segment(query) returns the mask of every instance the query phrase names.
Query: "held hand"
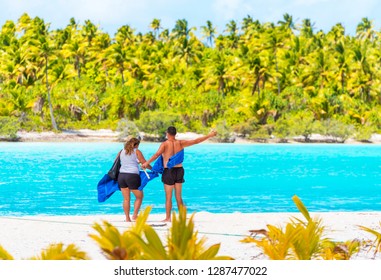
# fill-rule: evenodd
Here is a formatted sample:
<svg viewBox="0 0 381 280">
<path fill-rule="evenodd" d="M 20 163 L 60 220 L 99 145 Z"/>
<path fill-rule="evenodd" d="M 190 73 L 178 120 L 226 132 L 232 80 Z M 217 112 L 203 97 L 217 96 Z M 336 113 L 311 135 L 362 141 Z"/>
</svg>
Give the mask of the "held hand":
<svg viewBox="0 0 381 280">
<path fill-rule="evenodd" d="M 145 163 L 144 163 L 141 165 L 142 169 L 146 169 L 148 165 L 146 161 Z"/>
</svg>

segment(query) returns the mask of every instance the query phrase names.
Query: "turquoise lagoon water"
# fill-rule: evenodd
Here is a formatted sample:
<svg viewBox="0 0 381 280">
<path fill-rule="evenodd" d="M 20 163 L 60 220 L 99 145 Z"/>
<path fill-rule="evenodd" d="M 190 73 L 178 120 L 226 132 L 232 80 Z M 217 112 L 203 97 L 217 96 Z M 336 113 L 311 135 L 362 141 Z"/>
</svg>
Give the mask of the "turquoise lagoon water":
<svg viewBox="0 0 381 280">
<path fill-rule="evenodd" d="M 290 197 L 298 195 L 310 211 L 381 211 L 381 145 L 323 145 L 307 144 L 303 145 L 289 144 L 202 144 L 186 148 L 184 165 L 185 169 L 185 182 L 183 188 L 183 197 L 189 212 L 204 211 L 215 213 L 252 212 L 298 212 Z M 0 143 L 0 215 L 18 216 L 23 215 L 73 215 L 122 214 L 122 193 L 116 192 L 107 202 L 97 203 L 97 183 L 111 166 L 116 154 L 123 145 L 120 143 Z M 153 206 L 152 213 L 164 213 L 164 192 L 160 178 L 156 178 L 147 185 L 144 191 L 143 207 Z M 159 143 L 143 143 L 139 146 L 147 159 L 157 150 Z"/>
</svg>

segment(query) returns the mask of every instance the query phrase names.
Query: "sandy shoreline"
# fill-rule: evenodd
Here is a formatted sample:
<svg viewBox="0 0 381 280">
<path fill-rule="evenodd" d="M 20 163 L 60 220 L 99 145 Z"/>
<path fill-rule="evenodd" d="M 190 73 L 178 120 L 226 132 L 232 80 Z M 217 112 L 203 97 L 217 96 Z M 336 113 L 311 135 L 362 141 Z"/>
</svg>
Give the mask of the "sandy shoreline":
<svg viewBox="0 0 381 280">
<path fill-rule="evenodd" d="M 46 216 L 0 217 L 2 228 L 0 238 L 0 245 L 12 255 L 16 260 L 27 259 L 40 254 L 41 250 L 53 243 L 62 243 L 66 245 L 73 243 L 88 254 L 92 260 L 105 260 L 97 244 L 89 237 L 89 233 L 96 233 L 92 226 L 96 222 L 100 223 L 105 220 L 118 228 L 121 233 L 128 228 L 129 224 L 123 221 L 124 215 L 98 215 L 94 216 Z M 239 241 L 249 235 L 249 230 L 266 228 L 267 224 L 282 226 L 293 216 L 301 217 L 299 213 L 250 213 L 214 214 L 205 212 L 195 213 L 195 227 L 198 232 L 198 238 L 206 237 L 208 246 L 218 243 L 222 244 L 218 255 L 226 255 L 238 260 L 267 259 L 254 244 L 246 244 Z M 374 236 L 359 229 L 358 225 L 366 226 L 380 232 L 381 212 L 332 212 L 330 213 L 310 213 L 312 217 L 320 217 L 326 227 L 326 236 L 336 241 L 344 241 L 356 239 L 361 241 L 374 240 Z M 374 250 L 369 252 L 364 249 L 358 254 L 353 256 L 352 260 L 372 260 Z M 163 219 L 163 215 L 157 214 L 151 214 L 148 219 L 149 224 L 158 224 Z M 165 238 L 170 225 L 154 227 L 161 238 Z M 376 254 L 376 259 L 381 259 L 380 254 Z"/>
<path fill-rule="evenodd" d="M 21 131 L 17 133 L 17 141 L 22 142 L 120 142 L 121 140 L 118 132 L 107 129 L 94 130 L 86 129 L 81 129 L 79 130 L 65 130 L 59 133 L 51 132 L 29 132 Z M 242 144 L 269 143 L 279 143 L 278 139 L 268 139 L 266 142 L 250 140 L 239 136 L 234 136 L 234 143 Z M 343 144 L 381 144 L 381 134 L 373 134 L 368 143 L 355 141 L 354 139 L 347 139 Z M 317 134 L 313 134 L 310 139 L 310 143 L 334 143 L 334 139 Z M 187 132 L 183 133 L 178 133 L 176 138 L 179 140 L 185 140 L 194 139 L 203 135 L 192 132 Z M 296 137 L 286 142 L 292 144 L 297 144 L 304 143 L 302 139 L 304 137 Z M 205 141 L 215 143 L 215 139 Z M 144 133 L 143 136 L 143 143 L 144 141 Z"/>
</svg>

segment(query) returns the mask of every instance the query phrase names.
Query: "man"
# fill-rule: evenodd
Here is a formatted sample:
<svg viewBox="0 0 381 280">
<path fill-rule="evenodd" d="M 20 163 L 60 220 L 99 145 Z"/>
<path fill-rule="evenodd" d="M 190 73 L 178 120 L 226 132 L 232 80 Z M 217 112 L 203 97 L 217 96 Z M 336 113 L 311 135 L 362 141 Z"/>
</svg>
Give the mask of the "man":
<svg viewBox="0 0 381 280">
<path fill-rule="evenodd" d="M 165 207 L 166 205 L 166 217 L 163 222 L 171 222 L 172 196 L 173 190 L 175 190 L 175 196 L 178 208 L 183 205 L 182 194 L 182 183 L 184 183 L 184 171 L 182 163 L 180 163 L 171 168 L 167 166 L 169 159 L 174 155 L 181 151 L 185 148 L 193 145 L 198 144 L 208 139 L 217 135 L 217 131 L 211 131 L 208 135 L 204 136 L 191 140 L 176 140 L 176 136 L 177 132 L 175 127 L 169 126 L 166 132 L 167 140 L 161 144 L 159 148 L 155 154 L 147 161 L 142 165 L 142 168 L 147 168 L 151 162 L 155 161 L 158 157 L 162 155 L 163 159 L 163 163 L 164 169 L 162 176 L 162 181 L 164 185 L 166 200 Z"/>
</svg>

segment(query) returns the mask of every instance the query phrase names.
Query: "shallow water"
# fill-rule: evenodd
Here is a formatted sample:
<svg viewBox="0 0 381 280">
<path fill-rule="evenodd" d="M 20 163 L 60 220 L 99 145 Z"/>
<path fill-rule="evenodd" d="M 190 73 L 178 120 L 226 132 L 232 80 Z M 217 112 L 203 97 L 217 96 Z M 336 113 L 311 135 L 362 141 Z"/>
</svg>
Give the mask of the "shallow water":
<svg viewBox="0 0 381 280">
<path fill-rule="evenodd" d="M 206 211 L 215 213 L 250 212 L 293 212 L 298 211 L 290 198 L 294 195 L 298 195 L 310 211 L 381 211 L 381 145 L 330 145 L 310 144 L 306 145 L 286 144 L 200 144 L 186 149 L 184 165 L 186 181 L 183 186 L 183 197 L 189 211 Z M 97 202 L 97 184 L 110 167 L 122 144 L 118 143 L 0 143 L 0 215 L 71 215 L 122 214 L 122 197 L 120 192 L 115 193 L 110 199 L 103 203 Z M 152 213 L 164 213 L 164 192 L 160 178 L 156 178 L 145 187 L 143 206 L 153 205 Z M 159 144 L 142 143 L 139 148 L 148 159 L 157 149 Z M 175 211 L 177 204 L 173 201 Z"/>
</svg>

